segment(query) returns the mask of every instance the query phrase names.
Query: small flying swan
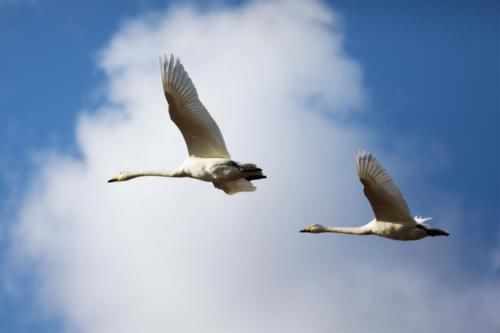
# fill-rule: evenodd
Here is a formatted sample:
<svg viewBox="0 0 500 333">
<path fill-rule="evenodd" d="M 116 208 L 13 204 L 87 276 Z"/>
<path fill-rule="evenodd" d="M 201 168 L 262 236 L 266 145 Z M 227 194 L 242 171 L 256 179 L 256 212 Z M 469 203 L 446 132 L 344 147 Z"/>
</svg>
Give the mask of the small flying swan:
<svg viewBox="0 0 500 333">
<path fill-rule="evenodd" d="M 124 181 L 143 176 L 178 177 L 189 177 L 213 183 L 214 186 L 228 194 L 234 194 L 240 192 L 251 192 L 257 189 L 250 181 L 266 178 L 261 169 L 254 164 L 248 163 L 238 163 L 231 159 L 226 147 L 223 137 L 219 128 L 199 99 L 194 85 L 178 59 L 171 56 L 160 57 L 161 73 L 164 93 L 168 103 L 170 117 L 180 130 L 187 145 L 189 156 L 180 166 L 172 170 L 140 171 L 132 172 L 126 171 L 120 172 L 107 182 Z"/>
<path fill-rule="evenodd" d="M 429 217 L 425 217 L 416 216 L 412 219 L 407 203 L 389 175 L 372 155 L 365 151 L 361 151 L 356 154 L 357 168 L 358 176 L 364 187 L 364 193 L 368 199 L 373 210 L 375 218 L 365 225 L 358 227 L 328 227 L 317 224 L 312 224 L 299 232 L 318 233 L 328 232 L 361 235 L 376 235 L 397 240 L 417 240 L 429 236 L 447 236 L 450 234 L 445 230 L 433 228 L 423 223 L 432 219 Z"/>
</svg>

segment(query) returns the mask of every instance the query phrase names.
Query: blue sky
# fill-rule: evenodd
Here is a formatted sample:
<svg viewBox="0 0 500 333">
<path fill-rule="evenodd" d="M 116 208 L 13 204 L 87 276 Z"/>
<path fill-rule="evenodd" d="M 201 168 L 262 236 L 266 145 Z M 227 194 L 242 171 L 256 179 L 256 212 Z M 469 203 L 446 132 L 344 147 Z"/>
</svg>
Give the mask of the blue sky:
<svg viewBox="0 0 500 333">
<path fill-rule="evenodd" d="M 398 152 L 404 149 L 407 156 L 420 159 L 418 176 L 426 180 L 414 179 L 439 190 L 439 197 L 449 197 L 465 214 L 468 229 L 451 230 L 450 242 L 461 255 L 457 260 L 472 277 L 483 280 L 498 280 L 500 271 L 492 266 L 491 251 L 498 246 L 500 211 L 500 44 L 500 5 L 498 1 L 444 1 L 438 4 L 424 1 L 340 1 L 326 4 L 341 14 L 345 53 L 361 65 L 366 99 L 360 111 L 345 117 L 331 116 L 332 120 L 354 127 L 367 128 L 376 133 L 382 149 L 387 152 Z M 5 251 L 1 262 L 7 262 L 7 253 L 12 252 L 9 234 L 30 187 L 32 177 L 37 174 L 40 152 L 55 151 L 73 156 L 80 155 L 74 128 L 82 110 L 94 110 L 105 98 L 100 90 L 107 78 L 96 66 L 99 53 L 122 26 L 132 19 L 156 12 L 164 12 L 169 3 L 158 1 L 133 1 L 100 3 L 92 1 L 71 2 L 61 1 L 0 1 L 0 149 L 0 191 L 2 210 L 0 248 Z M 31 303 L 40 282 L 23 275 L 22 282 L 14 287 L 0 286 L 0 332 L 62 332 L 62 317 L 53 312 L 38 314 Z M 437 195 L 419 192 L 406 195 L 420 210 Z M 217 2 L 212 6 L 197 7 L 199 11 L 218 11 L 225 7 L 238 8 L 245 5 L 238 2 Z M 4 277 L 10 274 L 8 265 L 2 265 L 0 271 Z"/>
</svg>

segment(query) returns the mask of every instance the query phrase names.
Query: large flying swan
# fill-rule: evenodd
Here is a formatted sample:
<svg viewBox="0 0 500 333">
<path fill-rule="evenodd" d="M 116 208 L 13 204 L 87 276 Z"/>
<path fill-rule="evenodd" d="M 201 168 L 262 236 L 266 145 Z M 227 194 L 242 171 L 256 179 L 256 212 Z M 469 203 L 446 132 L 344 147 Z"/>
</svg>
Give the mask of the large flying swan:
<svg viewBox="0 0 500 333">
<path fill-rule="evenodd" d="M 412 218 L 407 203 L 389 175 L 372 155 L 364 151 L 360 151 L 356 156 L 358 176 L 364 187 L 364 193 L 368 199 L 373 210 L 375 218 L 365 225 L 358 227 L 328 227 L 317 224 L 312 224 L 299 232 L 319 233 L 328 232 L 361 235 L 376 235 L 397 240 L 417 240 L 429 236 L 449 236 L 448 232 L 442 229 L 432 228 L 423 223 L 432 219 L 416 216 Z"/>
<path fill-rule="evenodd" d="M 169 58 L 165 56 L 160 58 L 161 72 L 164 93 L 168 103 L 170 117 L 180 130 L 187 145 L 189 156 L 180 166 L 172 170 L 142 171 L 131 172 L 127 171 L 120 172 L 107 182 L 113 182 L 124 181 L 143 176 L 180 177 L 189 177 L 213 183 L 214 186 L 228 194 L 233 194 L 239 192 L 248 192 L 257 190 L 251 181 L 266 178 L 261 169 L 254 164 L 248 163 L 238 163 L 231 159 L 226 147 L 223 137 L 219 128 L 199 99 L 194 85 L 179 60 L 171 55 Z"/>
</svg>

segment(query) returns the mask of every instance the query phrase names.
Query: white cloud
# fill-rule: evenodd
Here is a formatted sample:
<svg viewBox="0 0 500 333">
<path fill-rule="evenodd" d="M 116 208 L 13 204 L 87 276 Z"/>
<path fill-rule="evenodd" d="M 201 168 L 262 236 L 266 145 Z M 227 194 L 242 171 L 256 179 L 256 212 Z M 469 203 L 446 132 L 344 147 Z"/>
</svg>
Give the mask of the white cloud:
<svg viewBox="0 0 500 333">
<path fill-rule="evenodd" d="M 203 12 L 184 7 L 126 22 L 99 56 L 99 66 L 106 74 L 106 102 L 99 109 L 82 114 L 76 127 L 77 139 L 83 157 L 76 159 L 55 152 L 42 163 L 38 177 L 21 210 L 13 252 L 33 264 L 40 283 L 39 303 L 63 317 L 71 332 L 332 332 L 458 332 L 469 327 L 484 332 L 500 327 L 494 309 L 499 307 L 498 281 L 465 288 L 459 281 L 444 281 L 455 269 L 447 239 L 433 239 L 410 243 L 393 242 L 376 238 L 326 236 L 310 237 L 297 233 L 303 225 L 313 222 L 353 225 L 368 221 L 370 212 L 354 174 L 353 151 L 356 147 L 376 147 L 376 136 L 369 131 L 339 125 L 325 117 L 323 112 L 346 113 L 360 109 L 364 102 L 361 67 L 343 51 L 343 32 L 335 13 L 316 1 L 287 2 L 255 2 L 235 9 Z M 140 179 L 121 184 L 106 184 L 105 179 L 120 169 L 171 167 L 181 162 L 186 153 L 182 137 L 168 117 L 160 83 L 158 56 L 166 51 L 179 55 L 198 89 L 200 98 L 219 124 L 234 159 L 261 165 L 270 178 L 257 183 L 258 192 L 229 197 L 205 183 L 183 179 Z M 417 257 L 427 249 L 440 250 L 436 256 Z M 384 164 L 392 170 L 398 165 L 383 157 Z"/>
</svg>

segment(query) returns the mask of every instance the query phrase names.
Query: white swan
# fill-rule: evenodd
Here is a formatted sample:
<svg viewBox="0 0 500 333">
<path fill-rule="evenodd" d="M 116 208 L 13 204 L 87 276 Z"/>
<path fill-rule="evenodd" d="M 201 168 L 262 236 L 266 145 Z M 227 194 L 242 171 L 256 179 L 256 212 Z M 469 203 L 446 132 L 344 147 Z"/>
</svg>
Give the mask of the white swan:
<svg viewBox="0 0 500 333">
<path fill-rule="evenodd" d="M 239 192 L 248 192 L 257 190 L 250 181 L 266 178 L 261 169 L 254 164 L 247 163 L 241 164 L 232 160 L 226 148 L 223 137 L 216 123 L 200 101 L 194 85 L 179 60 L 171 56 L 160 57 L 161 73 L 164 93 L 169 105 L 169 111 L 170 117 L 180 130 L 187 145 L 189 156 L 180 166 L 173 170 L 141 171 L 132 172 L 126 171 L 120 172 L 107 182 L 113 182 L 124 181 L 143 176 L 180 177 L 189 177 L 213 183 L 214 186 L 228 194 L 233 194 Z"/>
<path fill-rule="evenodd" d="M 317 224 L 312 224 L 299 232 L 319 233 L 328 232 L 361 235 L 376 235 L 397 240 L 417 240 L 429 236 L 449 236 L 447 231 L 427 226 L 423 223 L 432 219 L 416 216 L 412 219 L 407 203 L 389 175 L 381 166 L 373 156 L 365 151 L 361 151 L 356 154 L 358 176 L 364 187 L 364 193 L 368 199 L 374 212 L 375 218 L 367 224 L 359 227 L 328 227 Z"/>
</svg>

